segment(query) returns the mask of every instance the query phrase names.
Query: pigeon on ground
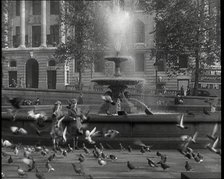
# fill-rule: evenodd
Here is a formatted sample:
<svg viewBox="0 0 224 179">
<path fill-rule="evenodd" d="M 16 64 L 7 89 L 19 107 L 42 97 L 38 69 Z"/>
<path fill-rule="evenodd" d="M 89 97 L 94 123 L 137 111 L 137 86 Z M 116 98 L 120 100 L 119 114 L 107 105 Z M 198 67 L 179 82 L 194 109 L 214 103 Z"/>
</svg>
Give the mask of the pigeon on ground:
<svg viewBox="0 0 224 179">
<path fill-rule="evenodd" d="M 10 164 L 13 163 L 13 158 L 12 160 L 11 154 L 8 160 L 9 165 Z"/>
<path fill-rule="evenodd" d="M 207 108 L 203 108 L 203 113 L 206 115 L 210 115 L 210 113 L 205 109 Z"/>
<path fill-rule="evenodd" d="M 48 172 L 52 171 L 56 171 L 55 170 L 49 162 L 48 160 L 45 165 L 45 166 L 48 170 Z"/>
<path fill-rule="evenodd" d="M 14 150 L 14 154 L 17 155 L 18 155 L 19 151 L 17 146 L 15 146 Z"/>
<path fill-rule="evenodd" d="M 130 145 L 127 147 L 127 148 L 129 152 L 132 152 L 132 149 Z"/>
<path fill-rule="evenodd" d="M 187 115 L 191 116 L 195 116 L 196 115 L 192 112 L 188 110 L 186 110 Z"/>
<path fill-rule="evenodd" d="M 138 139 L 134 141 L 134 144 L 140 146 L 146 151 L 150 152 L 152 150 L 150 150 L 152 146 L 147 145 L 142 142 L 142 141 Z"/>
<path fill-rule="evenodd" d="M 83 149 L 86 154 L 89 154 L 90 153 L 89 149 L 85 146 L 85 143 L 83 143 Z"/>
<path fill-rule="evenodd" d="M 85 161 L 85 156 L 82 154 L 80 154 L 78 158 L 79 162 L 81 163 Z"/>
<path fill-rule="evenodd" d="M 68 144 L 68 150 L 67 148 L 68 153 L 71 152 L 73 152 L 74 151 L 72 147 L 71 148 L 70 144 Z"/>
<path fill-rule="evenodd" d="M 46 178 L 43 173 L 39 172 L 38 168 L 36 168 L 36 171 L 35 176 L 39 179 L 46 179 Z"/>
<path fill-rule="evenodd" d="M 136 168 L 133 164 L 128 161 L 127 162 L 127 167 L 131 170 L 135 169 Z"/>
<path fill-rule="evenodd" d="M 2 172 L 1 173 L 1 178 L 5 178 L 6 175 Z"/>
<path fill-rule="evenodd" d="M 73 169 L 75 172 L 76 173 L 80 175 L 84 175 L 85 174 L 83 170 L 82 171 L 82 167 L 78 168 L 78 165 L 77 167 L 75 163 L 72 163 Z"/>
<path fill-rule="evenodd" d="M 110 154 L 109 157 L 111 160 L 117 160 L 117 156 L 116 156 L 112 154 Z"/>
<path fill-rule="evenodd" d="M 218 129 L 218 124 L 217 122 L 214 126 L 213 130 L 211 134 L 212 135 L 207 135 L 208 138 L 214 141 L 216 140 L 215 134 L 217 133 Z"/>
<path fill-rule="evenodd" d="M 165 170 L 171 167 L 165 163 L 160 163 L 162 168 L 164 169 L 162 170 Z"/>
<path fill-rule="evenodd" d="M 98 158 L 98 164 L 102 166 L 104 166 L 108 163 L 106 161 L 101 158 Z"/>
<path fill-rule="evenodd" d="M 181 129 L 187 129 L 189 127 L 184 126 L 183 123 L 184 118 L 184 114 L 182 114 L 180 118 L 179 124 L 175 125 Z"/>
<path fill-rule="evenodd" d="M 104 149 L 104 145 L 103 147 L 102 143 L 99 143 L 100 147 L 100 150 L 103 151 Z"/>
<path fill-rule="evenodd" d="M 56 156 L 54 152 L 52 155 L 51 154 L 48 158 L 47 157 L 48 161 L 52 161 L 55 157 Z"/>
<path fill-rule="evenodd" d="M 158 165 L 156 165 L 156 163 L 149 158 L 147 158 L 148 162 L 148 165 L 151 167 L 158 167 Z"/>
<path fill-rule="evenodd" d="M 120 149 L 121 151 L 125 151 L 126 150 L 124 146 L 120 143 L 119 142 Z"/>
<path fill-rule="evenodd" d="M 147 151 L 143 148 L 145 147 L 141 147 L 140 151 L 142 154 L 146 152 Z"/>
<path fill-rule="evenodd" d="M 24 170 L 19 167 L 21 166 L 18 166 L 17 171 L 18 175 L 22 177 L 26 175 L 27 175 L 25 171 Z"/>
<path fill-rule="evenodd" d="M 188 171 L 192 170 L 192 168 L 189 163 L 190 162 L 186 161 L 185 166 L 186 171 Z"/>
</svg>

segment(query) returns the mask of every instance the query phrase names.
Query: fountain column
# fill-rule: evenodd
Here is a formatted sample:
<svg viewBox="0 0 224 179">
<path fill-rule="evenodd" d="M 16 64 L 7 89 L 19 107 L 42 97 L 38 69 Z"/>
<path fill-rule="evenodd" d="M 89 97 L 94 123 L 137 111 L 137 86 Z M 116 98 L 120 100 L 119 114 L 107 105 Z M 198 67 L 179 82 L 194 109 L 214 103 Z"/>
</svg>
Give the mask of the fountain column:
<svg viewBox="0 0 224 179">
<path fill-rule="evenodd" d="M 47 46 L 46 43 L 46 0 L 42 0 L 41 3 L 41 47 L 45 47 Z"/>
<path fill-rule="evenodd" d="M 18 47 L 22 48 L 25 48 L 25 0 L 21 0 L 20 3 L 20 46 Z"/>
</svg>

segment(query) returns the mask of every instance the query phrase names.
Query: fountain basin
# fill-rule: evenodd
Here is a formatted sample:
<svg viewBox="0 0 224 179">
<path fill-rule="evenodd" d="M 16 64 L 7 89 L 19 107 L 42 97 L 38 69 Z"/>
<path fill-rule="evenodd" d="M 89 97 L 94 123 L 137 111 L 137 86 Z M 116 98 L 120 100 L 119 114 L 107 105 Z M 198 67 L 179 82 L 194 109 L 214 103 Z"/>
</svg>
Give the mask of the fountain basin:
<svg viewBox="0 0 224 179">
<path fill-rule="evenodd" d="M 140 82 L 144 82 L 144 79 L 138 78 L 130 78 L 119 77 L 115 78 L 98 78 L 91 80 L 91 82 L 95 82 L 100 85 L 115 86 L 121 86 L 132 85 L 136 85 L 140 83 Z"/>
</svg>

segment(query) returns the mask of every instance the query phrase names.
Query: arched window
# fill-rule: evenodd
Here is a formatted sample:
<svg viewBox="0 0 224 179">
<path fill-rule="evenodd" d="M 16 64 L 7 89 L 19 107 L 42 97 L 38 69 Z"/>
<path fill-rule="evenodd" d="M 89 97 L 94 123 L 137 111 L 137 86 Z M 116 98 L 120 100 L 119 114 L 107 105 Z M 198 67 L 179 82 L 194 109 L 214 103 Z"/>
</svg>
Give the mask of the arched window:
<svg viewBox="0 0 224 179">
<path fill-rule="evenodd" d="M 55 66 L 56 64 L 55 60 L 51 60 L 48 62 L 48 66 Z"/>
<path fill-rule="evenodd" d="M 39 66 L 38 62 L 34 59 L 29 59 L 26 64 L 26 87 L 29 88 L 38 88 L 39 74 Z"/>
<path fill-rule="evenodd" d="M 10 61 L 9 66 L 12 67 L 16 67 L 17 65 L 16 61 L 15 60 L 11 60 L 13 61 Z"/>
<path fill-rule="evenodd" d="M 136 43 L 144 43 L 145 41 L 145 25 L 142 21 L 141 22 L 138 18 L 135 23 L 135 29 L 136 39 Z"/>
</svg>

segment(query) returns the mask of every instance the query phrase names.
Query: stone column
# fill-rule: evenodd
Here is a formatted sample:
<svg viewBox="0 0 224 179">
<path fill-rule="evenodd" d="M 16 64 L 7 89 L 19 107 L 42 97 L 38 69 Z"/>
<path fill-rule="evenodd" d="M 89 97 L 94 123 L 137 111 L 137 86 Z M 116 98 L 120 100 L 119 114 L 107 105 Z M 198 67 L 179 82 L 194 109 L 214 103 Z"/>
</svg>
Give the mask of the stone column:
<svg viewBox="0 0 224 179">
<path fill-rule="evenodd" d="M 65 43 L 65 24 L 64 22 L 65 18 L 65 1 L 64 0 L 60 0 L 60 41 L 61 43 Z"/>
<path fill-rule="evenodd" d="M 1 5 L 5 6 L 2 8 L 4 8 L 2 14 L 3 12 L 3 18 L 2 22 L 3 21 L 2 23 L 4 24 L 4 29 L 2 29 L 4 34 L 3 38 L 4 36 L 3 42 L 4 40 L 3 48 L 8 48 L 8 34 L 9 20 L 8 15 L 9 17 L 8 9 L 9 7 L 8 0 L 5 0 L 4 3 L 6 3 Z"/>
<path fill-rule="evenodd" d="M 25 0 L 21 0 L 20 3 L 20 46 L 18 47 L 22 48 L 25 48 Z"/>
<path fill-rule="evenodd" d="M 47 46 L 46 43 L 46 0 L 42 0 L 41 3 L 41 47 L 45 47 Z"/>
</svg>

